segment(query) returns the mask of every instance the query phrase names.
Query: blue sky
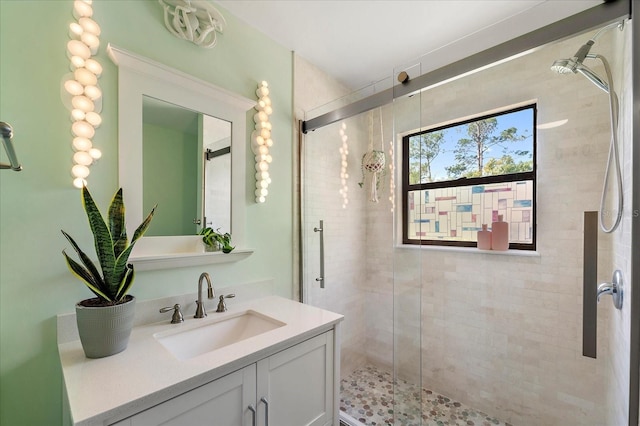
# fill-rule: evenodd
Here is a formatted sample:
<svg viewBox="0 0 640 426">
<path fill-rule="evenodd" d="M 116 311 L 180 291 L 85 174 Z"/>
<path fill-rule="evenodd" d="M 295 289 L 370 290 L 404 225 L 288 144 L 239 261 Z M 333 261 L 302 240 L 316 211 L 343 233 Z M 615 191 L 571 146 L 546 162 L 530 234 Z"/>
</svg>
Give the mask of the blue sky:
<svg viewBox="0 0 640 426">
<path fill-rule="evenodd" d="M 533 151 L 533 137 L 534 125 L 532 117 L 533 111 L 531 108 L 518 111 L 498 116 L 497 119 L 498 125 L 496 131 L 498 133 L 505 129 L 512 127 L 518 128 L 518 135 L 527 135 L 529 137 L 522 141 L 508 143 L 509 151 L 522 150 Z M 442 180 L 447 178 L 445 167 L 455 163 L 454 155 L 454 151 L 457 141 L 462 138 L 467 138 L 466 125 L 461 125 L 450 127 L 444 130 L 444 143 L 441 147 L 441 153 L 433 160 L 432 167 L 432 176 L 434 180 Z M 485 154 L 484 164 L 492 157 L 501 158 L 503 153 L 501 148 L 497 146 Z M 516 162 L 527 160 L 530 158 L 513 155 L 512 156 Z"/>
</svg>

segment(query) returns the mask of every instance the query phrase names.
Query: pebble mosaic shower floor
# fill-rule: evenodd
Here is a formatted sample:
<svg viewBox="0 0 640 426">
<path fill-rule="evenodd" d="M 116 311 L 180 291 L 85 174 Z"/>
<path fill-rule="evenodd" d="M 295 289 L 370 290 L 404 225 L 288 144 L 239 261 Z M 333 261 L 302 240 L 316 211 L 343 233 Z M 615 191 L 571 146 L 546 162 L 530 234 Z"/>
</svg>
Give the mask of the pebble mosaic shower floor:
<svg viewBox="0 0 640 426">
<path fill-rule="evenodd" d="M 507 426 L 512 426 L 482 412 L 469 408 L 454 400 L 426 389 L 421 389 L 400 379 L 394 391 L 392 374 L 371 365 L 365 365 L 341 381 L 340 410 L 359 423 L 368 426 Z M 396 400 L 403 402 L 394 406 L 394 395 Z"/>
</svg>

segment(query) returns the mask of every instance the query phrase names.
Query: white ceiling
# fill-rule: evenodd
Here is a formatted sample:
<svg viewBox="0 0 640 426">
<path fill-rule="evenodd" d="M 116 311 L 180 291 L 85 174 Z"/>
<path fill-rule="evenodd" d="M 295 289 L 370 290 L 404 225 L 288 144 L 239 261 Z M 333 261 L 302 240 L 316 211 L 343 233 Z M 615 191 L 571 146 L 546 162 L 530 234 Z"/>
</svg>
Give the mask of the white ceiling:
<svg viewBox="0 0 640 426">
<path fill-rule="evenodd" d="M 391 75 L 395 67 L 403 66 L 424 55 L 421 74 L 478 52 L 599 4 L 601 0 L 341 0 L 219 0 L 219 4 L 235 16 L 328 73 L 352 89 L 359 89 Z"/>
</svg>

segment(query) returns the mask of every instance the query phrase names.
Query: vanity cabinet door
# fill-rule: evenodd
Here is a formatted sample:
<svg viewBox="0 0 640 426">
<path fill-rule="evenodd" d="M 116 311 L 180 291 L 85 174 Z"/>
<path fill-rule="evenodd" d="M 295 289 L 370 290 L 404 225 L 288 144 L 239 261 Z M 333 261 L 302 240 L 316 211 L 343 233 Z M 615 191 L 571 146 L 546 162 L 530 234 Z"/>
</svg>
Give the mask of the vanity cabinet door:
<svg viewBox="0 0 640 426">
<path fill-rule="evenodd" d="M 334 394 L 334 365 L 333 332 L 330 331 L 257 362 L 257 374 L 258 426 L 327 426 L 333 424 Z M 265 420 L 268 407 L 268 424 Z"/>
<path fill-rule="evenodd" d="M 131 417 L 131 426 L 142 426 L 157 425 L 170 426 L 201 425 L 233 425 L 252 426 L 252 414 L 248 408 L 249 404 L 255 404 L 256 372 L 256 365 L 254 364 L 197 388 Z"/>
</svg>

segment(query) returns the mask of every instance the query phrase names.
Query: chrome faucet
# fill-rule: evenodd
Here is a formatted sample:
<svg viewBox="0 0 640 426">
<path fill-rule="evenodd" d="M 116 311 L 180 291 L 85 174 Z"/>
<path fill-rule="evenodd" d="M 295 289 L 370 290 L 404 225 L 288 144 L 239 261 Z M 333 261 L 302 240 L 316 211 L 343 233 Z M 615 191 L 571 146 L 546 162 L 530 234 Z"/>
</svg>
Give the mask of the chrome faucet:
<svg viewBox="0 0 640 426">
<path fill-rule="evenodd" d="M 196 312 L 193 318 L 203 318 L 207 316 L 207 314 L 204 306 L 204 302 L 202 300 L 202 286 L 203 278 L 206 279 L 208 288 L 208 299 L 214 299 L 214 292 L 209 274 L 205 272 L 200 275 L 198 283 L 198 299 L 196 302 L 197 307 L 196 308 Z"/>
</svg>

